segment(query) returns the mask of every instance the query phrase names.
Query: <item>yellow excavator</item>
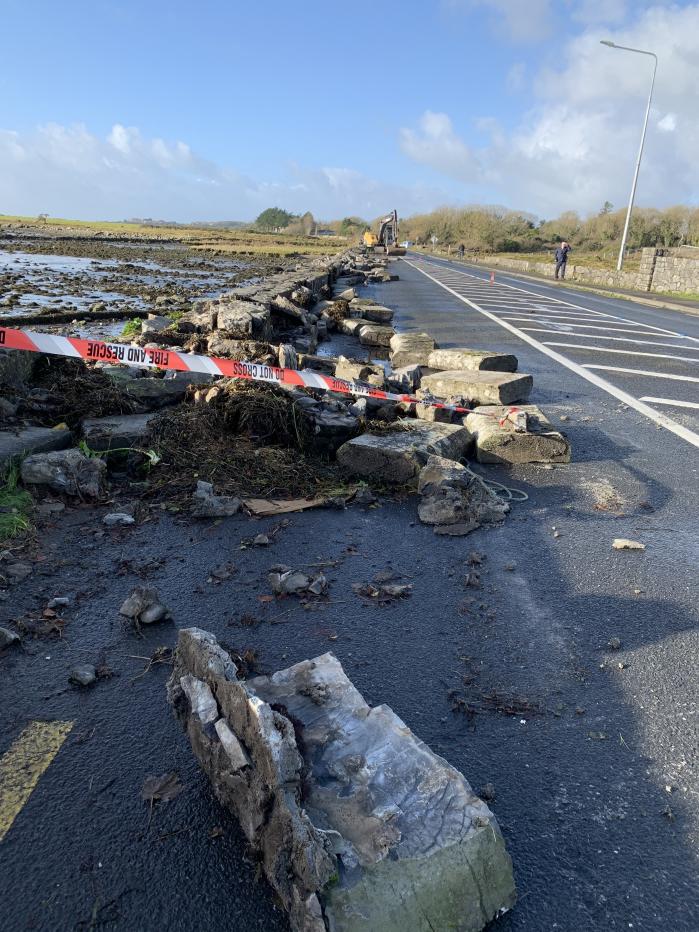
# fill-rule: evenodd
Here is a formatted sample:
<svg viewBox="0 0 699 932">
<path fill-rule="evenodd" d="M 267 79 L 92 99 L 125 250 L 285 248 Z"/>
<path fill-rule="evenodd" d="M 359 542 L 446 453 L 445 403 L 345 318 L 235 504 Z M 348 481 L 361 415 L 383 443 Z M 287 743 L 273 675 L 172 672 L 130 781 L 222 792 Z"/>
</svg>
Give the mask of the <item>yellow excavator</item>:
<svg viewBox="0 0 699 932">
<path fill-rule="evenodd" d="M 370 249 L 379 249 L 383 251 L 388 255 L 396 255 L 400 256 L 406 254 L 406 248 L 398 245 L 398 220 L 397 211 L 394 209 L 389 215 L 381 220 L 378 234 L 372 231 L 368 230 L 363 234 L 363 239 L 364 245 Z"/>
</svg>

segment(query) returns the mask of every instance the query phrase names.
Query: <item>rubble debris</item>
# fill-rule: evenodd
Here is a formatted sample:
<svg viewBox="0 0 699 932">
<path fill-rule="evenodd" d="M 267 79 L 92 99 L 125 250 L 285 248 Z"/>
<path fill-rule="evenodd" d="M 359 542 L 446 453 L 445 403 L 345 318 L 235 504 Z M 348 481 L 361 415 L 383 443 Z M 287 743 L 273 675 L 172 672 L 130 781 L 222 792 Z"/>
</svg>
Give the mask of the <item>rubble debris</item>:
<svg viewBox="0 0 699 932">
<path fill-rule="evenodd" d="M 135 524 L 135 518 L 131 514 L 119 512 L 116 512 L 105 515 L 102 520 L 102 523 L 108 527 L 120 527 L 129 526 Z"/>
<path fill-rule="evenodd" d="M 150 428 L 155 413 L 144 413 L 146 414 L 117 415 L 101 418 L 93 418 L 85 419 L 82 424 L 82 435 L 85 442 L 90 449 L 96 452 L 104 452 L 114 449 L 122 450 L 145 444 Z"/>
<path fill-rule="evenodd" d="M 363 362 L 356 362 L 340 355 L 335 368 L 335 377 L 344 380 L 365 382 L 379 388 L 383 388 L 385 383 L 385 372 L 382 366 Z"/>
<path fill-rule="evenodd" d="M 198 480 L 196 488 L 192 496 L 193 501 L 191 514 L 196 518 L 220 518 L 235 515 L 240 511 L 243 502 L 238 498 L 227 496 L 215 496 L 213 487 L 211 483 Z"/>
<path fill-rule="evenodd" d="M 337 461 L 345 469 L 352 474 L 378 481 L 400 484 L 414 482 L 432 452 L 454 460 L 464 455 L 471 442 L 470 433 L 461 425 L 434 424 L 418 421 L 400 421 L 395 427 L 391 426 L 383 433 L 366 433 L 347 442 L 337 450 Z"/>
<path fill-rule="evenodd" d="M 503 373 L 486 371 L 447 370 L 424 375 L 421 382 L 421 393 L 428 392 L 440 398 L 454 398 L 467 400 L 473 405 L 505 405 L 517 402 L 527 402 L 533 386 L 533 376 L 519 373 Z"/>
<path fill-rule="evenodd" d="M 353 591 L 359 595 L 375 601 L 380 605 L 386 605 L 396 600 L 409 597 L 412 593 L 413 588 L 412 584 L 403 584 L 386 581 L 380 581 L 376 579 L 372 582 L 362 583 L 357 583 L 352 585 Z"/>
<path fill-rule="evenodd" d="M 27 454 L 35 454 L 65 449 L 72 443 L 72 433 L 67 427 L 61 428 L 35 427 L 28 426 L 15 431 L 5 430 L 0 430 L 0 468 L 11 461 Z"/>
<path fill-rule="evenodd" d="M 87 457 L 77 447 L 65 450 L 54 451 L 32 455 L 23 460 L 20 469 L 22 482 L 26 486 L 39 486 L 46 487 L 57 493 L 80 498 L 99 499 L 105 490 L 107 466 L 100 457 Z"/>
<path fill-rule="evenodd" d="M 123 603 L 119 610 L 121 615 L 130 619 L 137 625 L 143 624 L 147 625 L 172 618 L 169 610 L 162 603 L 156 589 L 138 586 Z"/>
<path fill-rule="evenodd" d="M 5 564 L 2 568 L 2 575 L 8 580 L 10 584 L 20 582 L 30 576 L 33 571 L 32 564 L 20 561 Z"/>
<path fill-rule="evenodd" d="M 273 569 L 268 575 L 268 580 L 273 591 L 278 595 L 300 595 L 308 593 L 315 595 L 323 595 L 328 589 L 328 580 L 322 572 L 312 576 L 285 566 L 280 566 Z"/>
<path fill-rule="evenodd" d="M 14 632 L 4 627 L 0 627 L 0 649 L 8 647 L 14 644 L 20 644 L 20 637 Z"/>
<path fill-rule="evenodd" d="M 179 632 L 175 669 L 168 683 L 168 697 L 220 802 L 237 817 L 269 881 L 288 913 L 293 932 L 352 932 L 360 927 L 385 932 L 455 928 L 477 932 L 502 911 L 514 906 L 515 894 L 511 862 L 494 815 L 458 771 L 432 752 L 387 705 L 370 708 L 331 653 L 272 674 L 241 682 L 234 663 L 211 634 L 195 627 Z"/>
<path fill-rule="evenodd" d="M 478 407 L 464 419 L 464 424 L 475 438 L 477 460 L 481 463 L 501 463 L 514 464 L 537 463 L 569 463 L 571 458 L 571 447 L 566 435 L 554 429 L 539 407 L 532 405 L 519 405 L 514 412 L 507 406 L 487 405 Z M 524 430 L 519 428 L 517 418 L 524 419 Z"/>
<path fill-rule="evenodd" d="M 93 665 L 85 663 L 80 663 L 73 667 L 69 675 L 69 682 L 80 687 L 88 687 L 94 685 L 97 680 L 97 673 L 96 669 Z"/>
<path fill-rule="evenodd" d="M 395 333 L 392 327 L 383 326 L 378 324 L 368 323 L 357 330 L 360 344 L 364 346 L 369 346 L 388 347 Z"/>
<path fill-rule="evenodd" d="M 299 367 L 298 355 L 294 347 L 289 344 L 280 344 L 278 351 L 279 367 L 297 370 Z"/>
<path fill-rule="evenodd" d="M 613 549 L 620 550 L 635 550 L 644 551 L 646 548 L 645 544 L 633 540 L 621 538 L 613 539 L 612 545 Z"/>
<path fill-rule="evenodd" d="M 457 462 L 432 454 L 419 474 L 418 491 L 422 498 L 417 510 L 421 522 L 443 528 L 440 533 L 452 534 L 466 534 L 483 524 L 502 522 L 510 506 L 488 488 L 479 477 Z"/>
<path fill-rule="evenodd" d="M 184 790 L 184 786 L 179 782 L 179 776 L 174 772 L 159 776 L 150 776 L 146 778 L 142 786 L 141 795 L 142 799 L 150 804 L 151 811 L 156 802 L 168 802 L 174 799 Z"/>
<path fill-rule="evenodd" d="M 396 333 L 390 340 L 390 353 L 391 365 L 395 369 L 413 365 L 427 366 L 430 353 L 436 348 L 436 343 L 429 334 L 422 332 Z"/>
<path fill-rule="evenodd" d="M 266 499 L 246 498 L 242 500 L 242 504 L 251 515 L 258 517 L 263 517 L 296 512 L 326 505 L 328 500 L 325 496 L 312 499 L 272 500 Z"/>
<path fill-rule="evenodd" d="M 616 636 L 609 639 L 607 643 L 607 649 L 615 651 L 621 649 L 621 640 Z"/>
<path fill-rule="evenodd" d="M 432 370 L 494 370 L 500 372 L 516 372 L 518 364 L 517 357 L 511 354 L 506 354 L 462 348 L 451 348 L 447 349 L 437 349 L 429 354 L 427 365 Z"/>
</svg>

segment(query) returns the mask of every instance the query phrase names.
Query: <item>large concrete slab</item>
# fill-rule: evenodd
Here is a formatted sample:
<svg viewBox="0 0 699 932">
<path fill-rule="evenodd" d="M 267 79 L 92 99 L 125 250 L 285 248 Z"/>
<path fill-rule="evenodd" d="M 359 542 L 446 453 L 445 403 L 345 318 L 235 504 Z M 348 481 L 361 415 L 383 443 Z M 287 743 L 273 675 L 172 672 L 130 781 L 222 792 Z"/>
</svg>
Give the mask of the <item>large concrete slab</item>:
<svg viewBox="0 0 699 932">
<path fill-rule="evenodd" d="M 297 932 L 434 932 L 440 930 L 476 932 L 516 901 L 511 862 L 494 815 L 457 770 L 431 751 L 386 704 L 370 708 L 331 653 L 307 660 L 274 674 L 241 681 L 229 656 L 208 632 L 194 627 L 180 631 L 174 669 L 167 693 L 220 802 L 236 815 Z"/>
<path fill-rule="evenodd" d="M 556 431 L 540 409 L 533 405 L 519 405 L 516 410 L 527 415 L 527 431 L 516 431 L 514 421 L 508 417 L 509 408 L 505 406 L 481 406 L 463 420 L 465 424 L 476 440 L 476 459 L 482 463 L 522 464 L 527 463 L 569 463 L 571 458 L 571 449 L 569 440 L 563 433 Z"/>
<path fill-rule="evenodd" d="M 511 354 L 504 354 L 487 351 L 474 350 L 466 348 L 450 348 L 448 349 L 436 349 L 429 355 L 427 364 L 430 369 L 439 370 L 466 370 L 470 371 L 483 370 L 492 370 L 502 372 L 516 372 L 518 363 L 517 357 Z"/>
<path fill-rule="evenodd" d="M 358 332 L 360 344 L 368 346 L 376 346 L 388 348 L 395 333 L 392 327 L 382 326 L 378 324 L 369 324 L 360 328 Z"/>
<path fill-rule="evenodd" d="M 16 431 L 6 430 L 0 431 L 0 466 L 18 457 L 32 454 L 64 449 L 70 446 L 72 439 L 72 432 L 66 428 L 27 427 Z"/>
<path fill-rule="evenodd" d="M 471 438 L 467 429 L 460 425 L 455 425 L 404 420 L 399 422 L 383 433 L 378 434 L 366 433 L 347 442 L 337 452 L 338 463 L 352 475 L 383 482 L 402 484 L 415 482 L 421 469 L 432 453 L 450 459 L 457 460 L 464 456 L 471 442 Z"/>
<path fill-rule="evenodd" d="M 148 435 L 150 422 L 156 417 L 154 413 L 132 415 L 120 415 L 101 418 L 93 418 L 84 420 L 82 426 L 84 440 L 90 449 L 101 452 L 115 449 L 130 448 L 142 444 Z"/>
<path fill-rule="evenodd" d="M 424 375 L 421 381 L 421 391 L 427 390 L 437 398 L 449 398 L 454 397 L 468 400 L 472 404 L 510 404 L 516 402 L 527 402 L 533 386 L 533 378 L 529 375 L 484 371 L 448 370 Z"/>
<path fill-rule="evenodd" d="M 391 362 L 394 369 L 416 364 L 426 366 L 431 352 L 436 348 L 435 340 L 427 333 L 419 332 L 398 333 L 390 340 Z"/>
</svg>

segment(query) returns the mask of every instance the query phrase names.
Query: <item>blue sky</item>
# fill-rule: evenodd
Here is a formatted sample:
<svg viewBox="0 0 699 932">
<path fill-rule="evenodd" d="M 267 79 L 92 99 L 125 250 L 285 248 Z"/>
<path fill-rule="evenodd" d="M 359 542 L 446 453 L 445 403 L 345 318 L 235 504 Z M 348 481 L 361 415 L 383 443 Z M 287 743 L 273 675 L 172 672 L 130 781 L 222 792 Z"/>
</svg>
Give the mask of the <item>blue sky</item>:
<svg viewBox="0 0 699 932">
<path fill-rule="evenodd" d="M 593 210 L 606 199 L 622 204 L 626 198 L 649 78 L 648 60 L 601 47 L 598 39 L 608 35 L 624 44 L 652 46 L 662 59 L 639 200 L 651 204 L 696 201 L 697 108 L 699 3 L 654 3 L 643 0 L 441 0 L 334 3 L 257 3 L 105 0 L 49 2 L 3 0 L 3 64 L 0 85 L 0 212 L 118 218 L 135 215 L 181 219 L 248 219 L 272 203 L 327 218 L 353 213 L 374 217 L 395 205 L 405 214 L 447 203 L 498 203 L 548 216 L 566 209 Z"/>
</svg>

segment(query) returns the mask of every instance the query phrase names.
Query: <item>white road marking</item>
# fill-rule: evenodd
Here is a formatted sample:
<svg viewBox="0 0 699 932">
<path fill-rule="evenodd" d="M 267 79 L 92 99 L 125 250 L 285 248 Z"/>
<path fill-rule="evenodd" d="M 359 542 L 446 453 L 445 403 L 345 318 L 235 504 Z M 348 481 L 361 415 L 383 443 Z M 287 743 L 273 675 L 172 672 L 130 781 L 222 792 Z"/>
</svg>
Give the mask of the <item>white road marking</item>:
<svg viewBox="0 0 699 932">
<path fill-rule="evenodd" d="M 648 336 L 655 334 L 646 330 L 635 330 L 618 327 L 603 327 L 594 325 L 582 324 L 570 324 L 577 329 L 581 328 L 599 330 L 607 332 L 620 332 Z M 551 321 L 540 321 L 535 317 L 519 318 L 521 317 L 512 317 L 510 318 L 502 318 L 533 323 L 546 323 Z M 681 336 L 668 331 L 657 335 L 679 338 Z M 693 339 L 688 337 L 683 337 L 686 339 Z M 585 334 L 580 335 L 585 337 Z"/>
<path fill-rule="evenodd" d="M 638 375 L 690 382 L 699 383 L 699 377 L 692 377 L 673 374 L 659 373 L 646 370 L 640 370 L 628 368 L 622 368 L 602 365 L 582 364 L 583 368 L 588 369 L 611 371 L 624 373 Z"/>
<path fill-rule="evenodd" d="M 699 410 L 699 404 L 680 400 L 667 399 L 648 396 L 644 396 L 640 400 L 644 402 L 651 402 L 651 403 L 682 407 Z"/>
<path fill-rule="evenodd" d="M 610 353 L 624 355 L 638 356 L 652 358 L 676 360 L 698 364 L 699 358 L 695 357 L 690 357 L 678 356 L 670 354 L 659 354 L 640 351 L 636 351 L 597 346 L 590 346 L 550 341 L 546 341 L 543 345 L 563 347 L 592 351 L 600 353 Z"/>
<path fill-rule="evenodd" d="M 617 399 L 645 416 L 658 425 L 663 427 L 699 449 L 699 434 L 687 428 L 649 406 L 590 371 L 540 342 L 518 328 L 466 298 L 409 260 L 404 259 L 408 265 L 416 269 L 427 278 L 450 293 L 456 298 L 471 307 L 484 316 L 508 330 L 530 345 Z"/>
<path fill-rule="evenodd" d="M 638 340 L 630 338 L 614 337 L 601 334 L 586 334 L 575 334 L 586 339 L 605 340 L 619 342 L 630 343 L 636 345 L 644 345 L 677 349 L 681 349 L 685 351 L 699 352 L 699 348 L 688 347 L 680 344 L 660 343 L 654 341 Z M 557 329 L 548 330 L 543 328 L 521 328 L 524 330 L 531 332 L 555 334 L 559 333 L 561 329 L 569 331 L 572 331 L 572 327 L 565 325 L 556 325 Z M 683 339 L 680 337 L 675 337 L 675 339 Z"/>
</svg>

